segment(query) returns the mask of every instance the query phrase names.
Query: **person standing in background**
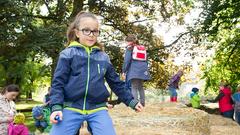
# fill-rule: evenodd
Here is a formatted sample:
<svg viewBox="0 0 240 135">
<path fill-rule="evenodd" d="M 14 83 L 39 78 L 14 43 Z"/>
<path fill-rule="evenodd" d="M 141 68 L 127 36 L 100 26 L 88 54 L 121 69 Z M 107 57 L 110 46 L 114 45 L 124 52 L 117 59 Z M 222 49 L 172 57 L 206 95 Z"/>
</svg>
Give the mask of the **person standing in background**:
<svg viewBox="0 0 240 135">
<path fill-rule="evenodd" d="M 124 78 L 126 78 L 125 82 L 128 84 L 130 80 L 131 82 L 131 91 L 135 99 L 138 99 L 138 92 L 140 96 L 140 102 L 144 107 L 145 105 L 145 93 L 143 87 L 143 81 L 150 80 L 150 75 L 148 69 L 148 65 L 146 53 L 142 55 L 139 55 L 141 57 L 138 59 L 136 58 L 134 58 L 134 51 L 139 45 L 137 38 L 133 34 L 129 34 L 126 38 L 125 40 L 127 43 L 127 47 L 125 53 L 124 62 L 122 70 Z M 140 46 L 143 48 L 144 48 L 144 46 Z M 143 60 L 140 59 L 142 58 L 143 58 Z M 144 56 L 142 57 L 141 56 Z"/>
<path fill-rule="evenodd" d="M 170 80 L 168 90 L 169 88 L 170 98 L 170 102 L 177 102 L 177 97 L 178 95 L 176 90 L 179 89 L 179 83 L 181 79 L 182 75 L 183 77 L 183 72 L 184 71 L 180 70 L 177 72 L 178 73 L 174 75 Z"/>
</svg>

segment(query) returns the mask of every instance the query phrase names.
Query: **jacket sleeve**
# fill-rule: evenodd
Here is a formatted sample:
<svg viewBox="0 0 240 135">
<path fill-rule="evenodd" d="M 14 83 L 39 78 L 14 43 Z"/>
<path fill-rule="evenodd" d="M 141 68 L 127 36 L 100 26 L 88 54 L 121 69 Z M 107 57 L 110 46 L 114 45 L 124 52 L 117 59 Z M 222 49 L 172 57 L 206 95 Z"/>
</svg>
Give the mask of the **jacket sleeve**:
<svg viewBox="0 0 240 135">
<path fill-rule="evenodd" d="M 220 100 L 224 95 L 224 93 L 220 92 L 215 99 L 211 100 L 207 100 L 210 102 L 213 102 L 214 103 Z"/>
<path fill-rule="evenodd" d="M 131 63 L 132 55 L 132 51 L 128 49 L 126 49 L 124 59 L 123 67 L 122 68 L 122 72 L 125 73 L 128 71 Z"/>
<path fill-rule="evenodd" d="M 54 76 L 52 82 L 50 94 L 50 101 L 51 111 L 57 111 L 62 110 L 63 106 L 64 98 L 64 87 L 67 82 L 68 82 L 70 71 L 71 59 L 69 55 L 66 51 L 62 51 L 64 52 L 61 52 L 58 61 L 57 66 L 55 70 Z"/>
<path fill-rule="evenodd" d="M 138 102 L 136 99 L 135 101 L 130 91 L 126 90 L 125 89 L 125 84 L 124 82 L 120 80 L 119 76 L 115 71 L 111 63 L 109 63 L 105 76 L 107 82 L 114 93 L 118 96 L 119 100 L 126 104 L 128 106 L 129 106 L 134 109 L 136 105 Z"/>
</svg>

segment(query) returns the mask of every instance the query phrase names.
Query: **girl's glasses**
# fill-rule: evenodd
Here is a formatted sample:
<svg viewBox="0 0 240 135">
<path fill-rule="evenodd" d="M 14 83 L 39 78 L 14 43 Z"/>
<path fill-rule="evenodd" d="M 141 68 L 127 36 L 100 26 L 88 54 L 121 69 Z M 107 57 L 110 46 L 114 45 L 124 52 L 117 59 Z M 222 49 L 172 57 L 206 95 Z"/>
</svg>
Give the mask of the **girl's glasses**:
<svg viewBox="0 0 240 135">
<path fill-rule="evenodd" d="M 82 29 L 78 31 L 82 31 L 83 35 L 89 36 L 91 33 L 95 36 L 99 36 L 100 35 L 100 31 L 98 30 Z"/>
</svg>

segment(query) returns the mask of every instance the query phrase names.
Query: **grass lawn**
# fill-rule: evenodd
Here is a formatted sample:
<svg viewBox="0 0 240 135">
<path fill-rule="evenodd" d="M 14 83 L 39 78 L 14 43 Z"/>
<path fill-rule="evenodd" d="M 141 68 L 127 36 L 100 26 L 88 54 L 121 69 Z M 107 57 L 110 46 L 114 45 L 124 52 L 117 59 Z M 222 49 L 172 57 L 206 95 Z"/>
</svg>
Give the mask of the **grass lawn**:
<svg viewBox="0 0 240 135">
<path fill-rule="evenodd" d="M 36 101 L 19 101 L 21 102 L 16 102 L 16 106 L 17 110 L 21 110 L 19 111 L 26 109 L 31 109 L 35 106 L 38 105 L 42 105 L 42 102 Z"/>
<path fill-rule="evenodd" d="M 25 117 L 26 117 L 25 124 L 28 128 L 31 133 L 32 133 L 36 131 L 36 129 L 34 125 L 34 120 L 32 116 L 32 112 L 31 111 L 34 106 L 38 105 L 42 105 L 42 102 L 34 101 L 20 101 L 22 102 L 17 102 L 16 104 L 17 112 L 21 112 L 24 113 Z"/>
</svg>

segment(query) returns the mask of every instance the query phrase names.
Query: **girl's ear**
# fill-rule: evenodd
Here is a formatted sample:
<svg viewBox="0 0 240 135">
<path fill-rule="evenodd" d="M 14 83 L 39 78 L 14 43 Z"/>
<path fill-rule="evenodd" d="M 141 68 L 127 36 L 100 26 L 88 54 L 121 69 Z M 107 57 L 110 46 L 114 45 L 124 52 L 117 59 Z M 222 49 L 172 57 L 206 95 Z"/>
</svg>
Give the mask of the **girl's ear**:
<svg viewBox="0 0 240 135">
<path fill-rule="evenodd" d="M 80 34 L 79 30 L 75 29 L 74 30 L 75 34 L 77 38 L 80 38 Z"/>
</svg>

